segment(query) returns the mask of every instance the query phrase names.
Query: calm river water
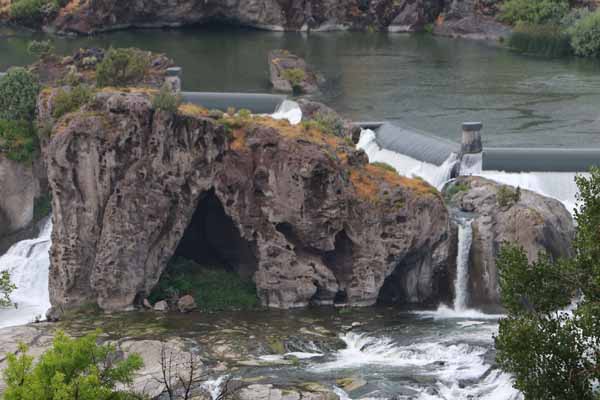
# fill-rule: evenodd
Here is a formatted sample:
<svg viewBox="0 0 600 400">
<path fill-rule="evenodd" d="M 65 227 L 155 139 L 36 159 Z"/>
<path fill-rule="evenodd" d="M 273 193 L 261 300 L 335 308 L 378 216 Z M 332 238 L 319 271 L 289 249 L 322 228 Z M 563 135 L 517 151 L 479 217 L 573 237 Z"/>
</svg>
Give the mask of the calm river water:
<svg viewBox="0 0 600 400">
<path fill-rule="evenodd" d="M 600 146 L 600 64 L 581 59 L 551 60 L 518 55 L 494 44 L 421 35 L 338 32 L 305 34 L 272 32 L 227 28 L 196 28 L 179 30 L 140 30 L 109 33 L 91 37 L 53 39 L 58 52 L 65 54 L 77 48 L 87 46 L 135 46 L 166 53 L 184 68 L 184 89 L 189 90 L 260 92 L 269 91 L 267 54 L 270 49 L 286 48 L 304 57 L 327 77 L 328 83 L 319 99 L 356 121 L 385 119 L 456 140 L 460 138 L 460 125 L 463 121 L 478 120 L 484 122 L 484 141 L 489 146 L 555 146 L 578 147 Z M 31 35 L 23 34 L 11 37 L 0 38 L 0 69 L 31 62 L 25 48 Z"/>
</svg>

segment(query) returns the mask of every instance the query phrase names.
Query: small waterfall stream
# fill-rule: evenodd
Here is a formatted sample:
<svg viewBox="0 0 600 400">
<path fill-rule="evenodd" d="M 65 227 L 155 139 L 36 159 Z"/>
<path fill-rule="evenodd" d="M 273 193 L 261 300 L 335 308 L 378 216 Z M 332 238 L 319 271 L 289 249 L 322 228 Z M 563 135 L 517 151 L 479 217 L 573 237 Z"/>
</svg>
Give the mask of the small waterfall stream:
<svg viewBox="0 0 600 400">
<path fill-rule="evenodd" d="M 8 271 L 11 276 L 11 281 L 18 287 L 11 295 L 11 299 L 16 307 L 0 309 L 0 328 L 24 324 L 43 317 L 50 306 L 48 287 L 48 273 L 50 264 L 49 251 L 51 244 L 52 221 L 49 217 L 44 223 L 37 238 L 20 241 L 12 246 L 4 255 L 0 256 L 0 271 Z"/>
<path fill-rule="evenodd" d="M 454 310 L 458 312 L 466 310 L 467 306 L 468 298 L 469 260 L 469 255 L 472 243 L 472 220 L 463 220 L 459 221 L 458 236 L 458 250 L 456 262 L 457 266 L 455 283 L 454 285 L 455 289 Z"/>
</svg>

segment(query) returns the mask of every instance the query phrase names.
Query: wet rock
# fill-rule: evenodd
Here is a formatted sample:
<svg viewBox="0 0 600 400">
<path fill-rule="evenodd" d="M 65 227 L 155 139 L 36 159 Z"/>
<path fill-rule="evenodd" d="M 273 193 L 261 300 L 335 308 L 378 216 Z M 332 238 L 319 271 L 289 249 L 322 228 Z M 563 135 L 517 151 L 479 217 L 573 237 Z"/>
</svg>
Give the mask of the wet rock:
<svg viewBox="0 0 600 400">
<path fill-rule="evenodd" d="M 27 227 L 33 221 L 34 203 L 34 199 L 40 195 L 40 187 L 39 180 L 36 178 L 33 167 L 29 164 L 11 160 L 2 154 L 2 141 L 0 140 L 0 237 L 14 233 Z"/>
<path fill-rule="evenodd" d="M 181 242 L 183 251 L 198 252 L 203 241 L 186 234 L 186 229 L 211 231 L 211 248 L 241 275 L 254 279 L 262 305 L 277 308 L 305 307 L 311 304 L 347 303 L 352 306 L 374 305 L 386 280 L 400 303 L 437 304 L 442 288 L 450 284 L 446 278 L 449 217 L 439 192 L 422 181 L 402 177 L 376 166 L 348 161 L 353 151 L 344 140 L 333 135 L 307 139 L 302 127 L 293 127 L 269 120 L 253 119 L 235 133 L 243 137 L 242 145 L 234 147 L 220 122 L 214 119 L 155 111 L 145 93 L 110 93 L 100 97 L 83 112 L 70 114 L 69 120 L 59 124 L 44 149 L 47 158 L 54 214 L 54 226 L 50 276 L 50 295 L 53 306 L 62 310 L 92 303 L 110 311 L 127 309 L 152 290 Z M 210 215 L 211 219 L 194 218 L 195 213 Z"/>
<path fill-rule="evenodd" d="M 341 378 L 336 380 L 336 385 L 344 390 L 344 391 L 349 393 L 355 390 L 359 389 L 367 384 L 367 381 L 360 377 L 350 377 L 346 378 Z"/>
<path fill-rule="evenodd" d="M 456 192 L 451 186 L 456 185 L 461 189 L 448 200 L 453 213 L 467 212 L 472 214 L 473 241 L 469 258 L 470 264 L 470 299 L 475 305 L 488 304 L 499 305 L 498 272 L 496 268 L 496 259 L 499 250 L 504 243 L 515 243 L 523 247 L 530 261 L 536 260 L 540 252 L 547 253 L 553 260 L 572 255 L 571 243 L 574 236 L 574 224 L 571 216 L 562 203 L 558 201 L 527 190 L 518 190 L 481 177 L 459 177 L 455 182 L 444 189 L 446 194 Z"/>
<path fill-rule="evenodd" d="M 169 307 L 168 308 L 168 304 L 166 301 L 162 300 L 163 301 L 158 301 L 158 302 L 154 304 L 153 309 L 156 311 L 168 311 Z"/>
<path fill-rule="evenodd" d="M 493 2 L 466 0 L 452 0 L 445 2 L 444 12 L 436 19 L 433 32 L 437 35 L 474 39 L 497 40 L 501 38 L 507 38 L 511 32 L 511 28 L 497 21 L 494 17 L 499 11 L 498 2 Z"/>
<path fill-rule="evenodd" d="M 269 52 L 268 59 L 270 74 L 270 81 L 273 87 L 277 91 L 287 93 L 309 94 L 319 92 L 319 77 L 307 65 L 305 60 L 293 54 L 287 50 L 273 50 Z"/>
<path fill-rule="evenodd" d="M 177 303 L 177 307 L 180 312 L 185 313 L 195 310 L 197 307 L 195 300 L 191 295 L 185 295 L 179 299 Z"/>
<path fill-rule="evenodd" d="M 148 309 L 152 309 L 153 308 L 151 304 L 147 298 L 144 298 L 143 303 L 144 308 Z"/>
<path fill-rule="evenodd" d="M 336 400 L 340 398 L 332 391 L 327 389 L 320 385 L 314 385 L 310 388 L 305 389 L 303 385 L 297 388 L 288 386 L 282 387 L 277 387 L 271 384 L 253 384 L 242 388 L 236 391 L 232 397 L 235 400 L 298 400 L 302 399 L 313 400 Z"/>
</svg>

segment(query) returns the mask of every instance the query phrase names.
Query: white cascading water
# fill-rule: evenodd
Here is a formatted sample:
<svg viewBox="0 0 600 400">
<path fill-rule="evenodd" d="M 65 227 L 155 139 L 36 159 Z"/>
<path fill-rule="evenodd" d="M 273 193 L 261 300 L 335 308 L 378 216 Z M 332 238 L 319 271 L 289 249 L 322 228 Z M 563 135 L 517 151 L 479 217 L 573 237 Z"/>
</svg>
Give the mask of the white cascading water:
<svg viewBox="0 0 600 400">
<path fill-rule="evenodd" d="M 298 103 L 294 101 L 290 100 L 284 100 L 279 106 L 275 112 L 276 113 L 271 114 L 271 117 L 278 120 L 285 119 L 289 121 L 291 125 L 296 125 L 300 123 L 302 119 L 302 111 Z"/>
<path fill-rule="evenodd" d="M 16 307 L 0 309 L 0 328 L 5 327 L 26 324 L 39 318 L 43 319 L 47 310 L 50 306 L 48 288 L 48 275 L 50 263 L 49 252 L 51 241 L 52 223 L 49 217 L 42 227 L 37 238 L 22 241 L 13 245 L 4 255 L 0 256 L 0 271 L 9 271 L 12 282 L 18 287 L 11 295 L 11 299 Z"/>
<path fill-rule="evenodd" d="M 451 154 L 447 160 L 440 166 L 417 160 L 405 155 L 396 152 L 381 148 L 376 141 L 376 133 L 369 129 L 363 129 L 360 138 L 357 148 L 364 150 L 368 157 L 370 162 L 382 162 L 394 167 L 399 174 L 410 177 L 415 176 L 420 177 L 436 188 L 441 189 L 446 182 L 450 179 L 452 170 L 457 160 L 457 154 Z"/>
<path fill-rule="evenodd" d="M 460 221 L 458 229 L 458 250 L 456 263 L 457 267 L 455 283 L 455 289 L 454 310 L 458 312 L 464 311 L 467 307 L 468 297 L 469 262 L 469 255 L 472 243 L 472 223 L 471 219 L 466 221 Z"/>
</svg>

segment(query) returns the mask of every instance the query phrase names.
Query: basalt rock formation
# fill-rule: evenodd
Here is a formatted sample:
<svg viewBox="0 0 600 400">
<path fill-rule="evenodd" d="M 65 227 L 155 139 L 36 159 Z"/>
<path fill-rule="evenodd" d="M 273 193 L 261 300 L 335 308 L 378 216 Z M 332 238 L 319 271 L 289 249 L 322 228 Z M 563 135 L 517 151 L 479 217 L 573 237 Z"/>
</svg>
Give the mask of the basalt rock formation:
<svg viewBox="0 0 600 400">
<path fill-rule="evenodd" d="M 449 217 L 440 194 L 425 182 L 401 177 L 385 168 L 368 164 L 365 154 L 347 145 L 345 140 L 307 126 L 295 126 L 266 117 L 219 117 L 192 105 L 182 105 L 177 113 L 154 110 L 147 93 L 100 92 L 93 103 L 58 120 L 45 150 L 53 199 L 53 243 L 51 252 L 50 295 L 55 312 L 94 303 L 106 310 L 122 310 L 141 302 L 156 284 L 171 257 L 177 254 L 200 261 L 215 256 L 240 274 L 254 279 L 263 306 L 286 308 L 318 304 L 372 305 L 377 301 L 383 286 L 393 288 L 393 296 L 379 299 L 401 303 L 434 304 L 448 296 Z M 52 107 L 51 101 L 44 101 L 42 107 Z"/>
<path fill-rule="evenodd" d="M 469 257 L 470 263 L 469 280 L 470 300 L 473 305 L 499 305 L 498 272 L 496 266 L 496 258 L 503 243 L 512 243 L 523 247 L 530 261 L 535 261 L 542 251 L 554 259 L 571 256 L 573 251 L 571 245 L 574 234 L 574 224 L 571 216 L 562 203 L 558 201 L 527 190 L 518 190 L 481 177 L 461 177 L 445 188 L 446 195 L 452 195 L 449 203 L 453 213 L 459 213 L 473 219 L 473 239 Z"/>
<path fill-rule="evenodd" d="M 134 0 L 130 1 L 112 0 L 73 0 L 57 13 L 46 16 L 44 23 L 46 29 L 64 33 L 92 34 L 103 31 L 136 27 L 173 27 L 218 22 L 223 22 L 243 26 L 272 30 L 334 30 L 347 29 L 362 30 L 371 29 L 397 31 L 411 31 L 420 30 L 440 13 L 443 7 L 443 0 L 326 0 L 322 1 L 310 0 L 234 0 L 230 1 L 210 0 L 184 0 L 180 1 L 150 0 Z"/>
</svg>

